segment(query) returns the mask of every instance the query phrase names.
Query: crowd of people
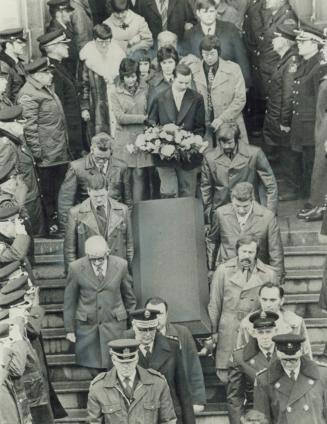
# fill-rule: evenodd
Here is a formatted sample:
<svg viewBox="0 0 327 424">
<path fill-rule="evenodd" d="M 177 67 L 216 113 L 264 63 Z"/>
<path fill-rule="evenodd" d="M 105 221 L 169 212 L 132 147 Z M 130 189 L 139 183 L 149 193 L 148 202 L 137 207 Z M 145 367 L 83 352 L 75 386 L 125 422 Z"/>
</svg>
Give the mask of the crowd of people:
<svg viewBox="0 0 327 424">
<path fill-rule="evenodd" d="M 90 424 L 138 423 L 151 424 L 163 423 L 192 424 L 207 402 L 200 356 L 213 352 L 217 379 L 225 386 L 230 424 L 327 423 L 327 368 L 313 360 L 309 337 L 303 318 L 284 307 L 284 250 L 277 220 L 278 202 L 303 198 L 303 206 L 295 219 L 314 221 L 324 219 L 327 174 L 326 161 L 327 37 L 321 28 L 302 22 L 288 0 L 107 0 L 101 12 L 91 0 L 47 0 L 50 19 L 44 34 L 38 37 L 40 55 L 33 60 L 26 60 L 27 37 L 22 27 L 0 31 L 0 424 L 50 424 L 66 414 L 53 390 L 49 377 L 41 330 L 44 311 L 39 301 L 39 289 L 33 275 L 34 239 L 41 237 L 63 239 L 66 282 L 64 297 L 64 325 L 67 339 L 74 347 L 76 362 L 92 379 L 88 396 L 88 419 Z M 140 306 L 133 283 L 134 242 L 131 218 L 137 202 L 156 199 L 166 208 L 178 197 L 197 197 L 202 204 L 210 296 L 207 307 L 212 330 L 201 351 L 187 327 L 169 322 L 167 299 L 153 296 Z M 173 154 L 187 139 L 196 140 L 200 147 L 187 155 Z M 322 292 L 320 306 L 326 310 L 326 293 Z M 153 150 L 164 138 L 167 146 Z"/>
</svg>

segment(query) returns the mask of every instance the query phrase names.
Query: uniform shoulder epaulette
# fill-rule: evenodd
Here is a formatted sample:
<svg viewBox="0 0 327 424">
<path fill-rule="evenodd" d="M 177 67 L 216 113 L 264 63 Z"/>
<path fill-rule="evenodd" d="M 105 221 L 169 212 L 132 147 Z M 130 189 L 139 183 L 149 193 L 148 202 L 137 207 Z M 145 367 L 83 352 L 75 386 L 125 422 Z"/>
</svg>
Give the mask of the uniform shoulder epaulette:
<svg viewBox="0 0 327 424">
<path fill-rule="evenodd" d="M 101 380 L 105 377 L 107 373 L 105 372 L 103 372 L 101 373 L 94 378 L 91 383 L 91 387 L 92 386 L 97 382 Z"/>
</svg>

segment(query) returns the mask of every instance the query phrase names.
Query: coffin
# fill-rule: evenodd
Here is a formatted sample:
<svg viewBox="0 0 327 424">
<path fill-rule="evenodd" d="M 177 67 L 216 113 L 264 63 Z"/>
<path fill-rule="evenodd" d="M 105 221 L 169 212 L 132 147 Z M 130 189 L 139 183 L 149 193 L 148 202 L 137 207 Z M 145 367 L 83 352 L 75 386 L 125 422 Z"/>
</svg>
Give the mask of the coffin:
<svg viewBox="0 0 327 424">
<path fill-rule="evenodd" d="M 194 335 L 210 333 L 210 323 L 207 311 L 207 307 L 209 295 L 207 273 L 203 212 L 202 203 L 196 198 L 180 198 L 145 201 L 136 204 L 133 213 L 133 225 L 135 241 L 135 254 L 133 265 L 134 288 L 140 307 L 149 297 L 159 296 L 167 300 L 169 307 L 170 322 L 179 323 L 187 326 Z"/>
</svg>

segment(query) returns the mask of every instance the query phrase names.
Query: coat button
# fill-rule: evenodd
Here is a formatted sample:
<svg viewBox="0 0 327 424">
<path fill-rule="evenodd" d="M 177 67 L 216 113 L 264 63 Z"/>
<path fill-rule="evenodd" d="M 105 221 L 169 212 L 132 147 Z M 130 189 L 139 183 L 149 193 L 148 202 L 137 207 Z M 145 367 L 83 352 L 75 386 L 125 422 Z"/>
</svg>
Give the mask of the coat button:
<svg viewBox="0 0 327 424">
<path fill-rule="evenodd" d="M 288 413 L 292 412 L 292 409 L 289 405 L 286 409 Z"/>
<path fill-rule="evenodd" d="M 279 389 L 280 387 L 280 383 L 278 382 L 275 383 L 275 388 Z"/>
<path fill-rule="evenodd" d="M 303 409 L 307 412 L 309 409 L 309 405 L 305 404 L 303 407 Z"/>
</svg>

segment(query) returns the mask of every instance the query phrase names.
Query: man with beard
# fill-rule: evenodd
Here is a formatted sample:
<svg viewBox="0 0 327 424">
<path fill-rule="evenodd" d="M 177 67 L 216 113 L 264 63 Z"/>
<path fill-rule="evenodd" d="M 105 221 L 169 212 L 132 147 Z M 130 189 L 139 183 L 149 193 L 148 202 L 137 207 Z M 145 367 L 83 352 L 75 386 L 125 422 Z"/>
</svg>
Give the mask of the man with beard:
<svg viewBox="0 0 327 424">
<path fill-rule="evenodd" d="M 276 347 L 277 361 L 272 362 L 270 366 L 257 374 L 254 390 L 254 407 L 265 414 L 270 424 L 285 424 L 289 423 L 306 424 L 325 424 L 327 419 L 327 398 L 326 394 L 327 380 L 327 366 L 313 361 L 303 354 L 303 349 L 302 344 L 305 340 L 302 336 L 294 334 L 285 334 L 272 337 Z"/>
<path fill-rule="evenodd" d="M 240 142 L 240 130 L 236 122 L 224 122 L 218 129 L 216 135 L 218 143 L 217 147 L 204 155 L 202 167 L 201 190 L 207 222 L 211 222 L 211 214 L 219 207 L 230 202 L 231 198 L 231 191 L 236 184 L 244 181 L 251 182 L 254 187 L 256 199 L 259 199 L 259 183 L 263 186 L 266 196 L 264 204 L 272 211 L 276 213 L 277 205 L 277 185 L 275 177 L 268 161 L 261 148 Z"/>
<path fill-rule="evenodd" d="M 219 266 L 213 276 L 211 287 L 210 298 L 208 309 L 212 327 L 213 339 L 217 344 L 216 355 L 216 369 L 217 375 L 223 383 L 227 383 L 228 379 L 228 362 L 236 343 L 237 332 L 239 328 L 240 322 L 249 312 L 253 311 L 258 308 L 257 298 L 260 287 L 265 283 L 276 279 L 275 272 L 257 258 L 258 250 L 258 241 L 252 236 L 244 236 L 237 241 L 236 246 L 236 256 Z"/>
</svg>

